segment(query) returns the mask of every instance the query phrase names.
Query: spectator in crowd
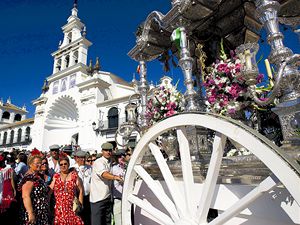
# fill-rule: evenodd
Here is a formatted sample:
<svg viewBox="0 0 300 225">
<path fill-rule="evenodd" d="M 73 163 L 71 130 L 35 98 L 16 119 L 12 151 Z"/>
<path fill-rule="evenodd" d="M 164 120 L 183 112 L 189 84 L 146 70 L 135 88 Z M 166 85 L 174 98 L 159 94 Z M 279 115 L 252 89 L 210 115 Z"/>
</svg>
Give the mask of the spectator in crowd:
<svg viewBox="0 0 300 225">
<path fill-rule="evenodd" d="M 111 225 L 111 212 L 112 208 L 111 195 L 111 181 L 116 180 L 122 182 L 124 181 L 120 176 L 116 176 L 110 173 L 110 161 L 112 154 L 113 145 L 110 143 L 105 143 L 101 145 L 102 151 L 102 157 L 98 159 L 94 162 L 93 167 L 91 181 L 90 199 L 91 205 L 91 217 L 92 225 Z"/>
<path fill-rule="evenodd" d="M 125 155 L 124 159 L 126 164 L 126 168 L 131 158 L 132 152 L 131 148 L 127 148 L 125 151 Z"/>
<path fill-rule="evenodd" d="M 48 159 L 48 163 L 50 177 L 54 175 L 54 173 L 58 173 L 60 170 L 59 164 L 58 162 L 59 158 L 59 154 L 60 146 L 56 144 L 49 146 L 50 151 L 50 155 L 51 155 Z"/>
<path fill-rule="evenodd" d="M 78 199 L 81 205 L 83 204 L 83 187 L 82 182 L 78 175 L 76 171 L 70 171 L 69 168 L 70 165 L 68 155 L 62 154 L 59 159 L 60 173 L 54 174 L 52 182 L 50 188 L 54 191 L 55 201 L 56 199 L 55 210 L 54 225 L 69 224 L 76 225 L 80 225 L 84 224 L 81 218 L 74 213 L 73 209 L 73 203 L 76 197 L 77 190 L 78 192 Z"/>
<path fill-rule="evenodd" d="M 1 154 L 0 157 L 0 196 L 0 219 L 1 223 L 5 221 L 12 221 L 11 225 L 13 223 L 12 219 L 14 218 L 15 209 L 12 205 L 13 202 L 15 202 L 16 192 L 14 178 L 14 172 L 13 168 L 10 167 L 5 165 L 5 159 Z"/>
<path fill-rule="evenodd" d="M 97 153 L 93 153 L 95 154 L 92 154 L 92 166 L 94 162 L 95 162 L 98 157 L 97 158 Z M 100 157 L 99 156 L 99 158 L 100 158 Z"/>
<path fill-rule="evenodd" d="M 6 157 L 6 165 L 14 169 L 15 169 L 17 165 L 17 161 L 16 158 L 17 160 L 17 155 L 13 152 L 9 153 Z M 25 172 L 24 175 L 26 172 L 25 170 Z M 25 162 L 26 164 L 26 161 Z"/>
<path fill-rule="evenodd" d="M 48 189 L 46 184 L 41 177 L 39 173 L 41 169 L 42 159 L 39 151 L 34 149 L 28 159 L 28 163 L 29 169 L 21 181 L 19 188 L 22 192 L 23 203 L 21 207 L 21 224 L 49 225 L 48 211 L 49 209 L 48 200 Z"/>
<path fill-rule="evenodd" d="M 27 163 L 26 165 L 27 158 L 26 154 L 21 152 L 21 154 L 20 152 L 17 156 L 15 171 L 15 172 L 17 176 L 17 183 L 22 179 L 26 172 L 27 172 L 28 168 Z"/>
<path fill-rule="evenodd" d="M 45 181 L 48 186 L 50 185 L 52 178 L 50 175 L 49 171 L 48 162 L 47 158 L 43 157 L 42 160 L 41 170 L 40 173 L 43 177 L 41 178 L 44 178 Z"/>
<path fill-rule="evenodd" d="M 121 225 L 121 209 L 122 201 L 121 203 L 122 198 L 123 182 L 118 181 L 114 180 L 112 187 L 113 207 L 113 214 L 114 224 L 117 225 Z M 114 155 L 115 159 L 115 163 L 112 167 L 112 171 L 111 169 L 112 174 L 123 178 L 125 175 L 125 160 L 124 162 L 125 151 L 122 149 L 116 151 Z"/>
<path fill-rule="evenodd" d="M 89 155 L 87 156 L 85 161 L 86 165 L 91 166 L 92 166 L 92 157 L 93 156 Z"/>
<path fill-rule="evenodd" d="M 85 225 L 90 225 L 91 223 L 91 214 L 89 198 L 90 190 L 90 186 L 91 178 L 92 168 L 90 165 L 86 165 L 85 162 L 86 152 L 81 150 L 79 150 L 74 154 L 76 162 L 75 166 L 74 167 L 82 181 L 84 188 L 83 208 L 83 209 L 80 214 L 83 220 Z"/>
<path fill-rule="evenodd" d="M 62 151 L 68 156 L 70 165 L 70 168 L 74 168 L 75 163 L 76 163 L 75 159 L 72 158 L 73 148 L 71 145 L 67 145 L 63 147 L 62 146 Z"/>
</svg>

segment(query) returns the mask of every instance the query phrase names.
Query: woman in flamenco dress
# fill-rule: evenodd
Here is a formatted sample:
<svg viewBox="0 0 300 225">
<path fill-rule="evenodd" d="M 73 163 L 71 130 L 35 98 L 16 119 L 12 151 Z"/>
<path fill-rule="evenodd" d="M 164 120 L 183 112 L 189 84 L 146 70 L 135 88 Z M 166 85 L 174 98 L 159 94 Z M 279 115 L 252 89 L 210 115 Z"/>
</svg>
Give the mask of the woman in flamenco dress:
<svg viewBox="0 0 300 225">
<path fill-rule="evenodd" d="M 54 191 L 55 201 L 55 212 L 54 225 L 82 225 L 84 224 L 82 220 L 73 210 L 73 203 L 77 193 L 78 193 L 78 200 L 82 206 L 83 200 L 83 187 L 82 182 L 75 171 L 69 171 L 69 158 L 65 155 L 61 155 L 59 159 L 60 173 L 54 174 L 52 182 L 49 187 Z"/>
</svg>

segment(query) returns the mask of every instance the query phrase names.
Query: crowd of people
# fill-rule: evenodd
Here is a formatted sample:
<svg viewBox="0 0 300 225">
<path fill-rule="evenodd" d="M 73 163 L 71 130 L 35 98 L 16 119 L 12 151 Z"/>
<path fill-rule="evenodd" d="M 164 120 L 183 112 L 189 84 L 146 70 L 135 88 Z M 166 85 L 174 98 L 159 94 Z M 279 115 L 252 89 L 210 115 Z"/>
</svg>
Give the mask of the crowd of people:
<svg viewBox="0 0 300 225">
<path fill-rule="evenodd" d="M 90 154 L 79 149 L 73 151 L 73 146 L 67 146 L 51 145 L 48 152 L 42 152 L 36 149 L 29 152 L 19 152 L 15 151 L 8 153 L 0 153 L 0 222 L 7 225 L 29 224 L 42 225 L 54 224 L 55 225 L 121 225 L 121 203 L 123 184 L 127 163 L 129 162 L 132 152 L 131 147 L 125 150 L 115 149 L 111 143 L 103 143 L 100 154 Z"/>
</svg>

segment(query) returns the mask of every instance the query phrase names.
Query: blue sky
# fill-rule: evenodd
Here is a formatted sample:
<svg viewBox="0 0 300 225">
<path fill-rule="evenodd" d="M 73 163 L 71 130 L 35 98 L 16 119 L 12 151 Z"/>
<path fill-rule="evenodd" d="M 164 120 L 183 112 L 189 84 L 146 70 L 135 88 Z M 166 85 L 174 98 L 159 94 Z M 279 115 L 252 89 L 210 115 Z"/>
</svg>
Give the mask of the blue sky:
<svg viewBox="0 0 300 225">
<path fill-rule="evenodd" d="M 0 66 L 1 70 L 0 75 L 0 96 L 5 102 L 8 97 L 11 97 L 12 103 L 21 106 L 25 103 L 30 117 L 33 116 L 34 108 L 30 102 L 40 96 L 44 79 L 52 74 L 53 59 L 51 53 L 57 50 L 59 41 L 64 37 L 61 28 L 66 23 L 71 11 L 74 0 L 0 0 Z M 134 33 L 137 27 L 147 16 L 151 11 L 156 10 L 160 11 L 165 14 L 171 7 L 171 1 L 167 0 L 78 0 L 78 7 L 79 11 L 78 16 L 87 27 L 87 37 L 93 44 L 89 50 L 89 59 L 94 59 L 99 55 L 102 70 L 111 72 L 123 78 L 128 81 L 132 80 L 132 75 L 135 71 L 138 63 L 130 59 L 127 55 L 128 51 L 135 45 L 135 38 Z M 162 67 L 158 61 L 148 64 L 148 79 L 157 82 L 163 73 Z M 294 34 L 286 38 L 288 44 L 294 51 L 299 53 L 299 42 Z M 176 72 L 173 74 L 175 83 L 179 77 L 182 82 L 182 76 Z M 173 76 L 172 71 L 168 75 Z"/>
</svg>

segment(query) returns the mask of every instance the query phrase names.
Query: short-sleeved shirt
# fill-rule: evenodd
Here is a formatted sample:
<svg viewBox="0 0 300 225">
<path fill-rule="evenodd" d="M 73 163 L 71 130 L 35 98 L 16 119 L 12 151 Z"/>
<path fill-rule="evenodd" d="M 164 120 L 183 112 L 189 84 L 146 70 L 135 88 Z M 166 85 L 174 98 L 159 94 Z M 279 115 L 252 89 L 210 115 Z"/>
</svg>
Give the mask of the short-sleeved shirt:
<svg viewBox="0 0 300 225">
<path fill-rule="evenodd" d="M 14 171 L 15 169 L 16 176 L 17 174 L 20 178 L 24 178 L 23 177 L 27 171 L 28 169 L 27 165 L 23 162 L 19 162 L 15 168 Z"/>
<path fill-rule="evenodd" d="M 49 172 L 52 177 L 55 173 L 59 173 L 60 171 L 60 167 L 58 161 L 57 162 L 55 165 L 53 160 L 52 157 L 50 157 L 48 158 L 48 162 Z"/>
<path fill-rule="evenodd" d="M 79 177 L 81 178 L 84 188 L 84 196 L 89 195 L 90 191 L 91 177 L 92 171 L 92 167 L 88 165 L 84 165 L 80 166 L 77 164 L 75 164 L 74 167 L 77 172 Z"/>
<path fill-rule="evenodd" d="M 104 157 L 102 155 L 102 157 L 96 160 L 93 165 L 91 180 L 90 193 L 90 202 L 93 203 L 100 202 L 98 201 L 104 200 L 110 196 L 111 181 L 106 179 L 102 178 L 102 174 L 105 172 L 110 172 L 110 164 L 108 160 Z"/>
<path fill-rule="evenodd" d="M 114 199 L 120 199 L 122 198 L 123 184 L 116 180 L 113 183 L 112 190 L 112 194 Z M 124 177 L 125 173 L 125 169 L 119 164 L 117 164 L 113 166 L 111 171 L 113 175 L 120 176 L 120 177 Z"/>
</svg>

